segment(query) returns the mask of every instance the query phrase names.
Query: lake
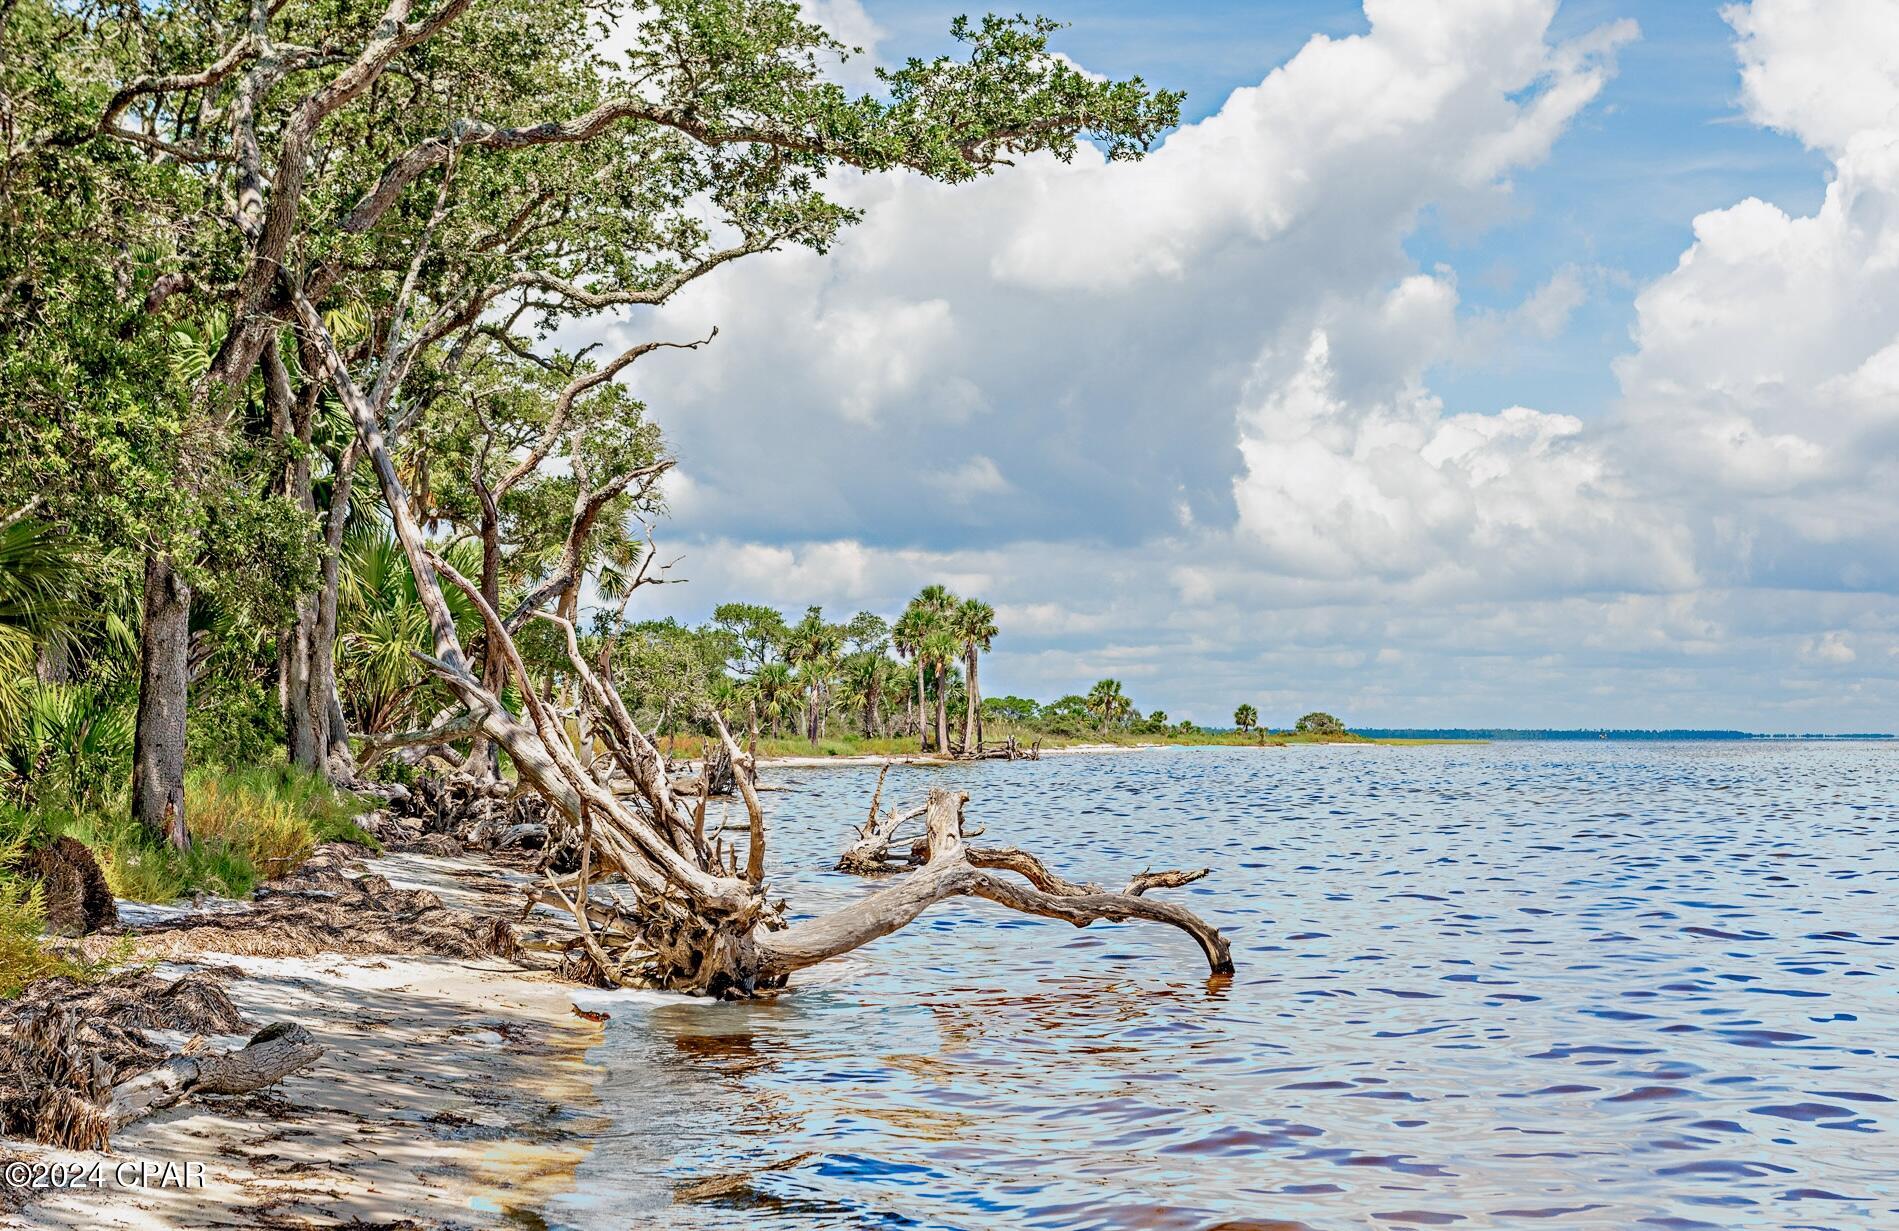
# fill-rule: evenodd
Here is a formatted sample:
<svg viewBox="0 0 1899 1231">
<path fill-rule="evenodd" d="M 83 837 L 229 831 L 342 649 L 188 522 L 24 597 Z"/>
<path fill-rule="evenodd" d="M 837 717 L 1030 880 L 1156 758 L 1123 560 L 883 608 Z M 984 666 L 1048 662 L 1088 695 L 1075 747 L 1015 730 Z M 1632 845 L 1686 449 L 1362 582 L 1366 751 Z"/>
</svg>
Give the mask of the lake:
<svg viewBox="0 0 1899 1231">
<path fill-rule="evenodd" d="M 1884 744 L 1500 744 L 1481 746 L 1173 749 L 890 772 L 885 804 L 946 784 L 967 789 L 986 843 L 1023 845 L 1066 875 L 1116 883 L 1146 867 L 1211 865 L 1212 876 L 1175 896 L 1229 933 L 1239 973 L 1213 983 L 1192 940 L 1166 926 L 1099 924 L 1084 930 L 962 900 L 758 1003 L 709 1003 L 633 991 L 582 995 L 614 1015 L 598 1050 L 613 1130 L 581 1168 L 577 1192 L 540 1212 L 551 1227 L 1193 1229 L 1540 1227 L 1568 1230 L 1899 1227 L 1899 745 Z M 799 914 L 836 906 L 873 886 L 827 870 L 870 801 L 874 768 L 768 771 L 793 790 L 769 795 L 772 878 Z"/>
</svg>

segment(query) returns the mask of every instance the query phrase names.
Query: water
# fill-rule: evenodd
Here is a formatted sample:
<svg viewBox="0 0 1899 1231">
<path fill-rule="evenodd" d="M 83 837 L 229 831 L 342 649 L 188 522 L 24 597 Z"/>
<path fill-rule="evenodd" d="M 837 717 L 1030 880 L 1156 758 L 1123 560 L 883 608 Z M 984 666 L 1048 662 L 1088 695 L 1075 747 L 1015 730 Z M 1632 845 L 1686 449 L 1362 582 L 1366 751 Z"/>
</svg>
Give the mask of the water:
<svg viewBox="0 0 1899 1231">
<path fill-rule="evenodd" d="M 1015 916 L 982 902 L 953 902 L 767 1002 L 716 1005 L 651 994 L 607 992 L 606 1095 L 616 1127 L 581 1169 L 577 1193 L 542 1212 L 562 1227 L 1195 1229 L 1542 1227 L 1565 1230 L 1899 1227 L 1899 747 L 1887 745 L 1497 745 L 1474 747 L 1171 750 L 891 773 L 885 802 L 950 782 L 972 791 L 971 818 L 1072 876 L 1115 882 L 1145 867 L 1212 865 L 1214 876 L 1177 895 L 1232 936 L 1238 977 L 1211 982 L 1191 940 L 1157 924 L 1072 926 Z M 797 790 L 771 796 L 774 878 L 798 911 L 832 907 L 869 887 L 825 870 L 868 803 L 874 769 L 780 772 Z"/>
</svg>

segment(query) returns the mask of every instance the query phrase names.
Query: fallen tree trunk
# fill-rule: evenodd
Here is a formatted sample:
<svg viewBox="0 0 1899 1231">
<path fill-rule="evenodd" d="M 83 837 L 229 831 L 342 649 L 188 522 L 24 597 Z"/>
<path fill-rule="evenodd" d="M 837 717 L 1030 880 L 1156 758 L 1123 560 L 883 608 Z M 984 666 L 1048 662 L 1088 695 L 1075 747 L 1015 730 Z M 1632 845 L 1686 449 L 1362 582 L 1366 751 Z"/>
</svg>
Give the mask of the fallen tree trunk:
<svg viewBox="0 0 1899 1231">
<path fill-rule="evenodd" d="M 25 1137 L 69 1149 L 105 1149 L 114 1131 L 158 1110 L 198 1097 L 246 1094 L 266 1087 L 314 1063 L 324 1051 L 301 1026 L 276 1024 L 257 1031 L 243 1049 L 204 1051 L 204 1038 L 243 1030 L 247 1025 L 213 975 L 193 974 L 169 983 L 143 972 L 129 972 L 90 986 L 63 976 L 30 983 L 0 1014 L 0 1135 Z M 183 1051 L 170 1054 L 146 1033 L 155 1030 L 191 1034 Z"/>
<path fill-rule="evenodd" d="M 1171 924 L 1195 936 L 1215 973 L 1231 970 L 1230 952 L 1217 931 L 1184 909 L 1133 894 L 1071 893 L 1009 882 L 971 862 L 961 833 L 962 794 L 931 801 L 929 861 L 903 881 L 833 913 L 791 927 L 766 891 L 767 830 L 757 796 L 745 772 L 734 775 L 750 820 L 742 868 L 734 841 L 704 832 L 704 787 L 689 798 L 673 788 L 664 755 L 635 721 L 610 681 L 610 661 L 602 656 L 598 674 L 582 653 L 569 619 L 534 611 L 563 632 L 571 674 L 567 680 L 605 757 L 577 753 L 561 719 L 537 689 L 549 683 L 531 678 L 512 635 L 522 612 L 504 620 L 477 587 L 430 550 L 385 441 L 379 410 L 387 395 L 382 383 L 374 400 L 357 386 L 315 306 L 299 294 L 294 310 L 357 430 L 432 629 L 435 652 L 422 659 L 457 698 L 475 730 L 507 751 L 521 779 L 583 833 L 579 874 L 571 895 L 557 885 L 553 891 L 572 911 L 584 960 L 597 980 L 714 995 L 746 995 L 782 985 L 794 971 L 861 946 L 906 924 L 934 902 L 957 896 L 979 896 L 1021 910 L 1085 925 L 1097 919 L 1142 919 Z M 488 646 L 521 692 L 525 721 L 511 713 L 470 666 L 440 584 L 442 578 L 462 591 L 485 624 Z M 594 878 L 614 880 L 608 926 L 595 925 L 591 895 Z M 738 750 L 719 714 L 703 714 L 735 761 Z M 623 797 L 614 786 L 624 778 L 637 793 Z"/>
<path fill-rule="evenodd" d="M 1170 924 L 1190 934 L 1202 948 L 1213 974 L 1233 972 L 1229 944 L 1218 931 L 1187 910 L 1130 892 L 1109 893 L 1096 886 L 1072 884 L 1048 872 L 1038 859 L 1009 847 L 987 852 L 967 847 L 963 839 L 963 812 L 967 793 L 932 790 L 927 808 L 926 861 L 922 868 L 898 884 L 830 914 L 758 939 L 765 967 L 784 974 L 848 952 L 908 924 L 933 903 L 960 896 L 977 896 L 1027 913 L 1062 919 L 1081 927 L 1099 920 L 1142 919 Z M 1023 875 L 1030 883 L 1027 887 L 989 874 L 983 867 L 1001 868 Z M 1190 881 L 1202 874 L 1171 874 Z"/>
<path fill-rule="evenodd" d="M 243 1048 L 231 1051 L 175 1055 L 161 1064 L 113 1087 L 106 1111 L 108 1131 L 115 1132 L 130 1123 L 192 1097 L 247 1094 L 272 1085 L 317 1061 L 324 1050 L 302 1026 L 277 1022 L 258 1031 Z"/>
</svg>

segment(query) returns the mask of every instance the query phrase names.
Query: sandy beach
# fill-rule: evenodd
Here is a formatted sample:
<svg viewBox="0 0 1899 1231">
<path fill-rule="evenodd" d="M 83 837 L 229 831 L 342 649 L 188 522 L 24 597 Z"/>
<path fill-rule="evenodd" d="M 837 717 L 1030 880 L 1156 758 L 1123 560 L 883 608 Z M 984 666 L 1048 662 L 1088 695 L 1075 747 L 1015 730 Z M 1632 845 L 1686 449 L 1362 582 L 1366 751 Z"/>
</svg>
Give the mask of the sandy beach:
<svg viewBox="0 0 1899 1231">
<path fill-rule="evenodd" d="M 316 1066 L 254 1096 L 183 1104 L 116 1133 L 110 1154 L 83 1153 L 10 1142 L 14 1157 L 31 1162 L 105 1163 L 109 1175 L 122 1163 L 203 1162 L 203 1187 L 83 1187 L 46 1193 L 0 1221 L 5 1228 L 126 1229 L 376 1226 L 472 1228 L 532 1224 L 534 1211 L 549 1195 L 566 1190 L 600 1123 L 594 1112 L 594 1076 L 583 1060 L 602 1028 L 573 1011 L 573 986 L 502 960 L 388 956 L 234 957 L 208 953 L 201 961 L 161 963 L 153 972 L 169 979 L 198 969 L 220 973 L 230 998 L 254 1025 L 287 1020 L 305 1026 L 327 1050 Z M 400 886 L 432 889 L 453 907 L 487 910 L 512 901 L 517 875 L 470 861 L 395 855 L 365 863 Z M 217 1048 L 242 1046 L 241 1034 L 208 1041 Z"/>
</svg>

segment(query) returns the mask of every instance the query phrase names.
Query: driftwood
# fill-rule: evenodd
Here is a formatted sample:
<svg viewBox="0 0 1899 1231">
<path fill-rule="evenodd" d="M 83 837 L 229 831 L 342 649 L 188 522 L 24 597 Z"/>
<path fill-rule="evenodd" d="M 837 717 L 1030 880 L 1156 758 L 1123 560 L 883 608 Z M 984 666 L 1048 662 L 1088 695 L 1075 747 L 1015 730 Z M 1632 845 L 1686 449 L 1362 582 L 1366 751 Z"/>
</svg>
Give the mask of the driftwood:
<svg viewBox="0 0 1899 1231">
<path fill-rule="evenodd" d="M 891 870 L 896 832 L 904 823 L 926 814 L 928 804 L 917 804 L 880 814 L 878 810 L 883 785 L 890 766 L 887 762 L 881 769 L 871 802 L 869 816 L 864 826 L 857 830 L 855 840 L 845 849 L 836 866 L 836 870 L 859 874 L 874 874 Z"/>
<path fill-rule="evenodd" d="M 766 886 L 767 826 L 747 774 L 735 775 L 749 817 L 742 859 L 735 838 L 705 832 L 704 790 L 689 796 L 672 787 L 665 757 L 613 689 L 608 657 L 589 663 L 570 620 L 523 606 L 504 619 L 474 585 L 430 550 L 384 437 L 382 385 L 367 393 L 356 383 L 314 303 L 295 293 L 293 307 L 323 372 L 355 425 L 431 626 L 434 652 L 421 658 L 454 696 L 481 737 L 505 749 L 521 780 L 582 834 L 578 874 L 564 885 L 551 873 L 547 883 L 576 921 L 576 958 L 600 981 L 717 995 L 745 995 L 782 985 L 795 971 L 854 950 L 909 923 L 936 901 L 970 895 L 1082 925 L 1097 919 L 1142 919 L 1171 924 L 1194 936 L 1216 974 L 1232 970 L 1228 944 L 1215 929 L 1184 909 L 1131 894 L 1069 893 L 1008 879 L 972 864 L 962 843 L 962 795 L 932 797 L 928 862 L 898 883 L 824 916 L 790 924 Z M 526 616 L 546 619 L 564 635 L 570 686 L 593 737 L 585 756 L 571 744 L 564 717 L 544 699 L 512 636 Z M 519 689 L 525 712 L 517 718 L 469 661 L 441 587 L 444 580 L 463 592 L 484 623 L 489 653 Z M 717 711 L 699 715 L 736 760 L 738 748 Z M 605 882 L 611 899 L 607 924 L 595 923 L 595 882 Z M 613 788 L 621 777 L 637 792 L 624 797 Z"/>
<path fill-rule="evenodd" d="M 183 1100 L 209 1096 L 246 1094 L 268 1086 L 315 1062 L 323 1050 L 300 1025 L 276 1024 L 256 1032 L 244 1048 L 228 1051 L 207 1050 L 204 1037 L 244 1030 L 245 1022 L 213 976 L 195 974 L 170 982 L 136 971 L 90 986 L 64 976 L 31 983 L 0 1017 L 0 1133 L 74 1149 L 105 1149 L 115 1129 Z M 194 1036 L 180 1053 L 166 1053 L 146 1036 L 150 1030 L 186 1032 Z"/>
<path fill-rule="evenodd" d="M 1040 742 L 1039 738 L 1028 747 L 1021 746 L 1015 736 L 1011 736 L 1001 744 L 993 747 L 981 745 L 974 749 L 968 749 L 961 743 L 952 743 L 951 750 L 954 757 L 960 760 L 1040 760 Z"/>
<path fill-rule="evenodd" d="M 457 774 L 427 776 L 417 780 L 405 799 L 391 805 L 389 813 L 400 821 L 409 822 L 413 833 L 396 835 L 398 849 L 418 849 L 434 853 L 457 853 L 468 849 L 492 852 L 518 851 L 532 853 L 535 869 L 570 873 L 578 864 L 578 827 L 568 822 L 536 792 L 509 783 Z M 454 851 L 447 851 L 439 841 L 432 852 L 426 839 L 439 835 L 454 841 Z M 377 832 L 387 841 L 391 835 Z"/>
<path fill-rule="evenodd" d="M 257 1032 L 243 1048 L 232 1051 L 174 1055 L 156 1067 L 113 1087 L 106 1109 L 107 1131 L 115 1131 L 134 1121 L 192 1097 L 244 1095 L 272 1085 L 315 1062 L 324 1050 L 301 1025 L 276 1023 Z"/>
</svg>

